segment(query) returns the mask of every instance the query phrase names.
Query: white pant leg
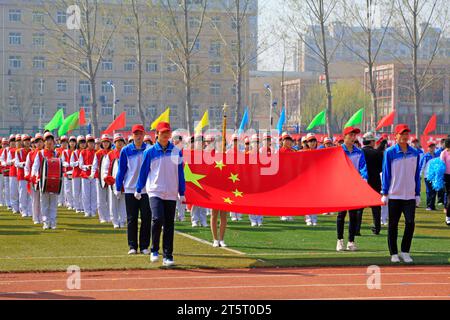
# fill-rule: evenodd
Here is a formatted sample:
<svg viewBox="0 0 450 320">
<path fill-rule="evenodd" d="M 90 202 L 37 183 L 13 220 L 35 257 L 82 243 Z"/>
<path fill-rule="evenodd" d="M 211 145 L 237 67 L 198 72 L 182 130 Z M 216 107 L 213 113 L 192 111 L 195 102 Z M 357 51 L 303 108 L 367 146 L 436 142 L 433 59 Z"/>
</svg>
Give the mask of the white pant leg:
<svg viewBox="0 0 450 320">
<path fill-rule="evenodd" d="M 100 220 L 109 221 L 110 221 L 109 214 L 109 205 L 108 188 L 103 188 L 101 187 L 98 179 L 95 179 L 97 202 L 97 208 Z"/>
<path fill-rule="evenodd" d="M 40 207 L 40 193 L 41 192 L 32 190 L 31 199 L 32 197 L 32 206 L 33 222 L 41 223 L 42 221 L 42 217 Z"/>
<path fill-rule="evenodd" d="M 112 188 L 108 188 L 109 201 L 109 205 L 110 219 L 114 226 L 115 225 L 119 225 L 119 221 L 118 200 L 111 189 Z"/>
<path fill-rule="evenodd" d="M 17 177 L 10 177 L 10 191 L 11 205 L 13 209 L 13 211 L 18 212 L 19 212 L 19 199 L 18 182 L 16 178 Z"/>
<path fill-rule="evenodd" d="M 63 180 L 64 184 L 64 189 L 66 205 L 67 207 L 71 207 L 74 208 L 72 192 L 73 187 L 72 186 L 72 181 L 65 177 Z"/>
<path fill-rule="evenodd" d="M 202 209 L 200 214 L 200 221 L 202 225 L 207 225 L 207 218 L 208 212 L 209 210 L 205 208 L 200 208 Z"/>
<path fill-rule="evenodd" d="M 52 226 L 56 226 L 57 212 L 57 207 L 58 195 L 56 194 L 49 194 L 49 201 L 50 217 L 50 221 Z"/>
<path fill-rule="evenodd" d="M 47 223 L 51 226 L 56 226 L 57 208 L 58 194 L 42 193 L 40 196 L 40 203 L 41 207 L 42 221 Z"/>
<path fill-rule="evenodd" d="M 21 213 L 27 216 L 32 216 L 31 207 L 31 198 L 29 194 L 28 193 L 27 186 L 28 182 L 26 181 L 20 181 L 19 184 L 19 199 L 20 209 Z"/>
<path fill-rule="evenodd" d="M 121 227 L 123 227 L 127 226 L 127 220 L 126 205 L 125 198 L 123 194 L 119 201 L 118 202 L 118 207 L 117 205 L 118 210 L 119 222 Z"/>
<path fill-rule="evenodd" d="M 318 215 L 310 215 L 311 219 L 312 224 L 313 223 L 317 223 L 317 219 Z"/>
<path fill-rule="evenodd" d="M 186 204 L 183 204 L 181 200 L 178 199 L 177 202 L 176 209 L 178 213 L 178 219 L 182 221 L 185 219 Z"/>
<path fill-rule="evenodd" d="M 4 177 L 4 181 L 5 195 L 5 202 L 8 207 L 11 207 L 10 192 L 10 177 Z"/>
<path fill-rule="evenodd" d="M 89 179 L 83 179 L 85 178 L 81 179 L 82 189 L 82 201 L 85 214 L 86 215 L 90 215 L 91 213 L 91 203 L 90 186 Z"/>
<path fill-rule="evenodd" d="M 381 206 L 381 223 L 382 223 L 386 224 L 388 221 L 388 215 L 389 211 L 388 209 L 388 205 L 384 206 Z"/>
<path fill-rule="evenodd" d="M 97 195 L 96 184 L 98 184 L 97 180 L 95 179 L 89 180 L 88 178 L 89 182 L 90 195 L 91 205 L 91 216 L 95 216 L 96 215 L 98 206 L 97 201 Z"/>
<path fill-rule="evenodd" d="M 191 211 L 191 220 L 192 224 L 197 223 L 197 224 L 200 223 L 200 219 L 199 214 L 200 208 L 196 206 L 192 206 Z"/>
<path fill-rule="evenodd" d="M 263 222 L 263 216 L 261 215 L 259 216 L 257 216 L 257 223 L 262 224 Z"/>
<path fill-rule="evenodd" d="M 60 194 L 57 197 L 57 199 L 58 205 L 63 206 L 65 205 L 64 196 L 64 183 L 62 183 L 61 190 Z"/>
<path fill-rule="evenodd" d="M 83 210 L 83 205 L 81 199 L 82 198 L 81 178 L 73 178 L 72 183 L 73 190 L 72 191 L 73 198 L 74 204 L 76 210 Z"/>
<path fill-rule="evenodd" d="M 4 206 L 6 202 L 5 203 L 5 198 L 4 181 L 4 176 L 2 175 L 0 175 L 0 206 Z"/>
</svg>

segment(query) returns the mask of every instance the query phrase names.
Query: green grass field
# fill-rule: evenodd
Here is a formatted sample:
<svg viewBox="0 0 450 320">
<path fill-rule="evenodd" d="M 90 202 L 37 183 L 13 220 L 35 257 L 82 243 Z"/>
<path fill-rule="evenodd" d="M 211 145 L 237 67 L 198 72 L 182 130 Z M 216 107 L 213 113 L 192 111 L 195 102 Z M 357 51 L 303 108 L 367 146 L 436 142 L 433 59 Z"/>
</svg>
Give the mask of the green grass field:
<svg viewBox="0 0 450 320">
<path fill-rule="evenodd" d="M 381 235 L 375 236 L 370 232 L 371 212 L 366 209 L 361 234 L 356 240 L 359 252 L 336 252 L 335 216 L 319 216 L 319 225 L 315 227 L 306 227 L 303 217 L 296 217 L 294 222 L 281 222 L 278 217 L 265 218 L 263 228 L 251 228 L 246 215 L 241 222 L 230 222 L 225 239 L 230 248 L 241 252 L 241 254 L 210 246 L 178 234 L 175 236 L 174 255 L 178 268 L 232 268 L 255 267 L 275 267 L 389 264 L 389 254 L 387 248 L 386 228 L 382 229 Z M 39 226 L 33 225 L 30 218 L 24 218 L 0 208 L 0 272 L 25 271 L 65 271 L 69 265 L 77 265 L 86 270 L 123 269 L 144 269 L 161 268 L 161 263 L 151 264 L 147 255 L 127 256 L 126 230 L 114 230 L 111 225 L 99 224 L 97 218 L 86 218 L 79 214 L 63 209 L 58 209 L 58 230 L 44 230 Z M 412 256 L 417 264 L 448 264 L 450 260 L 450 228 L 445 225 L 442 211 L 430 213 L 421 208 L 417 212 L 415 236 L 412 247 Z M 175 224 L 177 231 L 211 242 L 211 233 L 209 228 L 192 228 L 189 221 Z M 400 236 L 404 229 L 401 223 Z"/>
</svg>

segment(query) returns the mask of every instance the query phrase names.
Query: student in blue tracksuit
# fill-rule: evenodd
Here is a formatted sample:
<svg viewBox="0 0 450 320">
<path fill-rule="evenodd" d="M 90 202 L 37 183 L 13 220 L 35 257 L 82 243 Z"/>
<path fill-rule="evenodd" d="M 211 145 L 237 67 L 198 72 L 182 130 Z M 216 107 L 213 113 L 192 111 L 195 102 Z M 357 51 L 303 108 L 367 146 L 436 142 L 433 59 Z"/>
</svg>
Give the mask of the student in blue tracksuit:
<svg viewBox="0 0 450 320">
<path fill-rule="evenodd" d="M 118 200 L 123 196 L 122 191 L 125 193 L 125 201 L 127 216 L 127 234 L 129 249 L 128 254 L 137 254 L 138 245 L 142 254 L 149 254 L 151 223 L 151 213 L 147 194 L 145 188 L 141 190 L 143 196 L 139 200 L 135 198 L 136 186 L 143 157 L 144 152 L 149 146 L 143 142 L 145 129 L 143 125 L 135 125 L 132 127 L 133 141 L 121 150 L 119 161 L 119 167 L 116 178 L 116 185 L 114 190 L 114 194 Z M 139 211 L 141 218 L 141 225 L 138 244 L 138 227 Z"/>
<path fill-rule="evenodd" d="M 356 140 L 356 135 L 360 133 L 360 129 L 353 127 L 346 127 L 343 132 L 344 138 L 344 143 L 342 147 L 345 153 L 349 158 L 364 180 L 368 180 L 367 167 L 363 151 L 355 146 L 354 144 Z M 347 250 L 356 251 L 357 249 L 355 242 L 355 236 L 357 232 L 358 222 L 358 215 L 361 214 L 362 209 L 358 209 L 354 210 L 349 210 L 349 233 L 347 246 Z M 344 228 L 347 211 L 338 212 L 337 221 L 337 242 L 336 251 L 344 251 Z"/>
<path fill-rule="evenodd" d="M 135 195 L 137 199 L 141 199 L 141 191 L 146 190 L 149 198 L 152 215 L 152 231 L 151 262 L 157 262 L 159 259 L 159 252 L 161 232 L 163 228 L 163 266 L 174 266 L 173 251 L 174 229 L 175 212 L 177 200 L 185 203 L 185 181 L 183 163 L 182 151 L 170 141 L 171 135 L 171 129 L 169 123 L 165 122 L 160 122 L 156 129 L 158 137 L 157 141 L 151 148 L 144 152 L 144 157 L 140 172 Z"/>
<path fill-rule="evenodd" d="M 429 161 L 437 157 L 435 152 L 436 146 L 435 142 L 431 141 L 428 144 L 428 152 L 423 155 L 420 160 L 420 176 L 424 177 L 426 188 L 426 198 L 427 206 L 426 211 L 436 211 L 436 200 L 437 192 L 433 189 L 432 184 L 427 178 L 428 169 L 429 165 Z"/>
<path fill-rule="evenodd" d="M 419 168 L 420 155 L 417 150 L 408 145 L 410 129 L 407 124 L 400 124 L 395 127 L 396 144 L 385 151 L 383 161 L 382 184 L 382 202 L 388 205 L 389 213 L 388 238 L 388 244 L 391 256 L 391 262 L 398 263 L 401 258 L 404 262 L 409 263 L 413 261 L 409 254 L 414 232 L 415 224 L 415 214 L 416 208 L 420 203 L 420 191 L 421 187 L 420 178 L 420 166 Z M 401 245 L 401 251 L 399 255 L 397 245 L 398 225 L 402 212 L 405 217 L 405 228 Z"/>
</svg>

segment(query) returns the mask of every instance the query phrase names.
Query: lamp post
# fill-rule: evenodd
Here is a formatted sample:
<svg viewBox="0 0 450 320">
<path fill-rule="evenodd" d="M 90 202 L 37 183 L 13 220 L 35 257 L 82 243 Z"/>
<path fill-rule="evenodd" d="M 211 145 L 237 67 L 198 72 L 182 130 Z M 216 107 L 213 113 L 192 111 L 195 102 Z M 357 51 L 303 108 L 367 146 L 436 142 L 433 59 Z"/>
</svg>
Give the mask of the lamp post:
<svg viewBox="0 0 450 320">
<path fill-rule="evenodd" d="M 116 117 L 115 116 L 116 100 L 116 93 L 115 86 L 112 81 L 108 81 L 107 84 L 111 86 L 113 91 L 113 108 L 112 112 L 113 116 L 113 120 L 115 120 Z"/>
<path fill-rule="evenodd" d="M 43 86 L 43 80 L 44 79 L 40 78 L 39 91 L 40 91 L 39 106 L 39 130 L 41 130 L 42 122 L 42 104 Z"/>
<path fill-rule="evenodd" d="M 273 99 L 273 93 L 271 89 L 269 84 L 264 84 L 265 88 L 269 91 L 270 95 L 270 100 L 269 115 L 270 121 L 269 128 L 269 132 L 271 132 L 273 123 L 272 113 Z"/>
</svg>

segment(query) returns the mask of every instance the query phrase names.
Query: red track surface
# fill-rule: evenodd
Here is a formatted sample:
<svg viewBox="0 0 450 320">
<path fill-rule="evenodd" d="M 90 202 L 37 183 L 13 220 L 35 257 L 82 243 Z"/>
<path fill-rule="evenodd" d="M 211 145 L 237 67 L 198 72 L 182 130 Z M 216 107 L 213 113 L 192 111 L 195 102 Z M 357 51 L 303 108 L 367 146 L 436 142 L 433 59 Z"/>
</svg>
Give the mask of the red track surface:
<svg viewBox="0 0 450 320">
<path fill-rule="evenodd" d="M 289 299 L 444 299 L 450 299 L 450 266 L 400 266 L 396 267 L 381 267 L 381 289 L 368 289 L 367 284 L 368 277 L 366 267 L 258 269 L 220 270 L 166 270 L 81 272 L 81 290 L 68 290 L 66 284 L 68 273 L 20 273 L 0 274 L 0 299 L 156 299 L 179 300 L 200 299 L 204 300 Z"/>
</svg>

